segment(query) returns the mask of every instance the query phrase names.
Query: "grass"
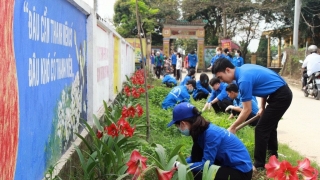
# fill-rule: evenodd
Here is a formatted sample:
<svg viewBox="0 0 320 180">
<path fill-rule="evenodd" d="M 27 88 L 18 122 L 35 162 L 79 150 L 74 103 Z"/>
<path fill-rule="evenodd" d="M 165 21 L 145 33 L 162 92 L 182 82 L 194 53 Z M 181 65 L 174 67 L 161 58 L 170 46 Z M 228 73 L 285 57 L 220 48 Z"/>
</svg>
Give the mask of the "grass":
<svg viewBox="0 0 320 180">
<path fill-rule="evenodd" d="M 164 110 L 160 107 L 163 100 L 170 91 L 171 89 L 166 87 L 162 85 L 160 80 L 153 80 L 152 84 L 155 88 L 148 91 L 149 95 L 149 112 L 150 116 L 151 132 L 150 143 L 161 144 L 166 150 L 170 152 L 175 146 L 182 144 L 183 146 L 181 153 L 186 157 L 190 155 L 192 145 L 192 141 L 190 137 L 183 136 L 177 129 L 173 127 L 167 128 L 167 124 L 171 121 L 172 117 L 172 110 Z M 279 159 L 280 161 L 284 160 L 288 161 L 293 165 L 297 165 L 297 161 L 300 160 L 300 161 L 305 158 L 297 152 L 291 149 L 285 144 L 279 144 Z M 254 142 L 254 129 L 250 127 L 245 127 L 238 131 L 237 135 L 242 141 L 247 148 L 253 160 Z M 224 114 L 215 114 L 212 108 L 210 111 L 206 111 L 201 115 L 214 124 L 222 127 L 227 128 L 232 124 L 232 120 L 228 120 L 228 115 Z M 205 104 L 205 100 L 199 101 L 194 101 L 191 97 L 191 103 L 199 109 L 201 110 Z M 253 178 L 254 180 L 267 179 L 264 172 L 256 174 Z M 151 147 L 147 146 L 142 147 L 143 151 L 150 153 L 152 152 Z M 138 99 L 145 108 L 145 98 Z M 314 162 L 312 162 L 312 166 L 320 170 L 319 166 Z M 146 121 L 146 117 L 144 116 L 140 119 L 142 123 Z"/>
</svg>

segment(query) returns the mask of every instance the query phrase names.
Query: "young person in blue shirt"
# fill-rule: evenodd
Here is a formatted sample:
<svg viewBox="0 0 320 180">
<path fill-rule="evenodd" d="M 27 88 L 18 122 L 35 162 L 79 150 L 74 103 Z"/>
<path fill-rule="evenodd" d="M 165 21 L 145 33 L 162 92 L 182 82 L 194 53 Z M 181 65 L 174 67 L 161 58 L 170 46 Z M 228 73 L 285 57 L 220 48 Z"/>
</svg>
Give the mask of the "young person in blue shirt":
<svg viewBox="0 0 320 180">
<path fill-rule="evenodd" d="M 206 161 L 210 161 L 210 165 L 217 165 L 219 167 L 214 180 L 251 180 L 252 176 L 252 164 L 250 156 L 244 144 L 236 136 L 225 129 L 215 125 L 204 119 L 198 109 L 189 103 L 183 102 L 174 107 L 173 112 L 173 119 L 167 126 L 169 127 L 175 125 L 183 135 L 192 137 L 193 143 L 191 154 L 186 160 L 188 164 L 192 164 L 190 167 L 194 175 L 194 179 L 197 180 L 202 178 L 202 173 L 203 167 Z M 177 161 L 174 165 L 178 168 L 180 163 Z"/>
<path fill-rule="evenodd" d="M 173 108 L 177 104 L 183 102 L 189 102 L 190 100 L 190 93 L 191 95 L 196 87 L 196 81 L 191 79 L 184 85 L 177 86 L 172 89 L 166 97 L 162 103 L 162 108 L 165 109 Z"/>
<path fill-rule="evenodd" d="M 232 64 L 233 59 L 232 55 L 230 53 L 228 48 L 225 48 L 224 51 L 225 58 L 228 59 Z"/>
<path fill-rule="evenodd" d="M 189 55 L 188 53 L 188 60 L 189 70 L 192 69 L 196 69 L 197 64 L 198 62 L 198 58 L 196 54 L 195 55 L 195 51 L 191 51 Z"/>
<path fill-rule="evenodd" d="M 156 74 L 157 78 L 160 79 L 160 75 L 163 67 L 164 65 L 164 61 L 163 56 L 160 56 L 160 52 L 157 52 L 155 58 Z"/>
<path fill-rule="evenodd" d="M 255 168 L 263 169 L 265 165 L 267 147 L 269 151 L 268 154 L 277 156 L 278 145 L 277 134 L 277 129 L 279 121 L 291 104 L 292 98 L 292 93 L 286 82 L 275 72 L 267 68 L 258 65 L 250 64 L 245 64 L 240 67 L 236 67 L 226 59 L 219 59 L 214 63 L 216 76 L 225 82 L 230 83 L 235 80 L 238 86 L 241 96 L 241 100 L 243 105 L 243 109 L 237 119 L 228 129 L 231 133 L 236 133 L 236 127 L 246 120 L 252 110 L 252 96 L 256 96 L 261 97 L 261 102 L 259 112 L 256 114 L 260 115 L 260 119 L 255 128 L 255 139 L 254 162 Z M 269 106 L 265 106 L 267 102 Z"/>
<path fill-rule="evenodd" d="M 175 78 L 176 76 L 176 69 L 177 57 L 177 53 L 175 52 L 174 51 L 171 57 L 171 63 L 173 67 L 173 72 Z"/>
<path fill-rule="evenodd" d="M 177 82 L 175 78 L 168 74 L 165 74 L 163 80 L 162 78 L 162 83 L 165 84 L 166 84 L 166 86 L 171 88 L 177 85 Z"/>
<path fill-rule="evenodd" d="M 230 105 L 233 105 L 233 103 L 232 99 L 228 97 L 228 95 L 226 91 L 226 86 L 227 88 L 228 84 L 221 82 L 220 83 L 220 79 L 216 78 L 212 78 L 209 82 L 210 86 L 214 89 L 213 90 L 202 111 L 205 111 L 206 109 L 210 109 L 211 105 L 215 111 L 215 113 L 225 113 L 226 108 Z"/>
<path fill-rule="evenodd" d="M 215 68 L 213 66 L 215 61 L 220 58 L 225 57 L 224 53 L 223 55 L 222 52 L 222 48 L 221 47 L 217 47 L 216 50 L 216 55 L 213 57 L 212 58 L 210 62 L 210 67 L 206 68 L 209 70 L 211 70 L 213 75 L 214 75 L 213 69 Z"/>
<path fill-rule="evenodd" d="M 229 105 L 226 109 L 226 112 L 231 111 L 231 113 L 229 117 L 229 119 L 233 118 L 234 116 L 238 116 L 242 110 L 243 108 L 242 102 L 241 99 L 241 95 L 239 92 L 237 85 L 232 83 L 233 84 L 229 84 L 226 88 L 228 95 L 232 100 L 233 98 L 233 105 Z M 257 115 L 258 111 L 259 111 L 258 104 L 257 104 L 255 96 L 252 96 L 251 105 L 252 103 L 252 110 L 248 117 L 247 117 L 246 121 L 252 118 Z M 254 126 L 257 124 L 258 120 L 255 121 L 249 124 L 250 126 Z"/>
<path fill-rule="evenodd" d="M 244 64 L 244 60 L 243 60 L 241 51 L 240 50 L 236 50 L 235 53 L 235 55 L 232 61 L 232 64 L 236 67 L 240 67 Z"/>
<path fill-rule="evenodd" d="M 193 93 L 193 99 L 197 101 L 203 99 L 207 99 L 208 95 L 211 94 L 212 90 L 209 85 L 209 78 L 207 74 L 203 73 L 200 76 L 200 81 L 199 79 L 196 83 L 196 88 L 194 92 Z"/>
<path fill-rule="evenodd" d="M 190 69 L 188 73 L 185 77 L 180 84 L 181 85 L 186 85 L 187 82 L 191 79 L 195 79 L 195 69 Z"/>
</svg>

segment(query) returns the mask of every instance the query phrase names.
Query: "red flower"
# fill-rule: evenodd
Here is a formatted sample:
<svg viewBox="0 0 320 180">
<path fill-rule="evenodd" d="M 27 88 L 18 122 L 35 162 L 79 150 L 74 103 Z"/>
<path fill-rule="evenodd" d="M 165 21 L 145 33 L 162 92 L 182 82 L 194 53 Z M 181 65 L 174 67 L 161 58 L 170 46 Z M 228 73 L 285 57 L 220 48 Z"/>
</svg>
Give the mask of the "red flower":
<svg viewBox="0 0 320 180">
<path fill-rule="evenodd" d="M 291 164 L 290 163 L 286 161 L 282 161 L 280 164 L 280 167 L 278 171 L 277 170 L 277 174 L 276 179 L 281 180 L 297 180 L 299 179 L 297 173 L 298 168 L 296 167 L 291 166 Z"/>
<path fill-rule="evenodd" d="M 136 111 L 134 107 L 132 105 L 129 109 L 128 107 L 128 115 L 133 118 L 135 115 L 135 111 Z"/>
<path fill-rule="evenodd" d="M 126 94 L 130 92 L 130 87 L 129 86 L 125 86 L 124 89 L 124 91 Z"/>
<path fill-rule="evenodd" d="M 277 171 L 280 167 L 280 163 L 277 159 L 275 155 L 274 155 L 270 157 L 269 160 L 268 164 L 265 165 L 265 167 L 267 171 L 267 177 L 271 178 L 275 178 L 277 175 Z"/>
<path fill-rule="evenodd" d="M 316 179 L 318 175 L 318 171 L 310 166 L 310 162 L 309 159 L 306 158 L 302 161 L 298 161 L 298 170 L 302 175 L 304 178 L 305 179 Z"/>
<path fill-rule="evenodd" d="M 118 136 L 119 135 L 118 128 L 113 122 L 111 125 L 107 127 L 107 134 L 113 137 L 113 138 Z"/>
<path fill-rule="evenodd" d="M 129 160 L 126 164 L 128 166 L 127 173 L 133 175 L 134 175 L 133 179 L 137 179 L 140 176 L 141 172 L 147 168 L 146 164 L 147 158 L 142 156 L 141 155 L 137 150 L 133 150 L 133 151 Z"/>
<path fill-rule="evenodd" d="M 157 167 L 156 170 L 158 176 L 158 180 L 171 180 L 171 179 L 177 168 L 175 167 L 174 167 L 169 171 L 164 171 L 160 169 Z"/>
<path fill-rule="evenodd" d="M 102 132 L 98 130 L 96 135 L 98 139 L 101 139 L 103 135 L 103 132 Z"/>
<path fill-rule="evenodd" d="M 145 93 L 145 89 L 141 87 L 137 90 L 141 93 Z"/>
<path fill-rule="evenodd" d="M 132 96 L 135 98 L 139 98 L 140 96 L 139 90 L 138 92 L 135 88 L 132 88 Z"/>
<path fill-rule="evenodd" d="M 129 123 L 128 125 L 127 123 L 126 125 L 122 127 L 121 132 L 120 130 L 121 134 L 122 134 L 126 137 L 132 137 L 134 133 L 135 128 L 130 127 Z"/>
<path fill-rule="evenodd" d="M 125 105 L 122 109 L 122 110 L 121 114 L 123 118 L 125 118 L 129 117 L 129 112 L 126 106 Z"/>
<path fill-rule="evenodd" d="M 143 109 L 141 105 L 139 103 L 136 107 L 136 112 L 137 110 L 138 117 L 141 117 L 143 113 Z"/>
<path fill-rule="evenodd" d="M 121 128 L 127 125 L 128 124 L 129 126 L 129 124 L 124 117 L 121 117 L 117 123 L 118 126 L 121 131 Z"/>
</svg>

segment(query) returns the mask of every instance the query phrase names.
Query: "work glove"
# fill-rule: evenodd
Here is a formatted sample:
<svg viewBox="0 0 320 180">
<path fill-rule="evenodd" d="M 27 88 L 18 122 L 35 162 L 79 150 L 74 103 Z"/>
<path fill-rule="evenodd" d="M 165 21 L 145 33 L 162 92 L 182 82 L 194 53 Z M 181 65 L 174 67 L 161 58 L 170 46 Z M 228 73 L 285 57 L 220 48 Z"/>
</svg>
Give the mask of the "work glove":
<svg viewBox="0 0 320 180">
<path fill-rule="evenodd" d="M 174 166 L 175 168 L 179 168 L 178 167 L 180 163 L 179 161 L 175 161 Z"/>
<path fill-rule="evenodd" d="M 229 105 L 225 110 L 227 113 L 230 109 L 231 110 L 235 107 L 233 105 Z"/>
</svg>

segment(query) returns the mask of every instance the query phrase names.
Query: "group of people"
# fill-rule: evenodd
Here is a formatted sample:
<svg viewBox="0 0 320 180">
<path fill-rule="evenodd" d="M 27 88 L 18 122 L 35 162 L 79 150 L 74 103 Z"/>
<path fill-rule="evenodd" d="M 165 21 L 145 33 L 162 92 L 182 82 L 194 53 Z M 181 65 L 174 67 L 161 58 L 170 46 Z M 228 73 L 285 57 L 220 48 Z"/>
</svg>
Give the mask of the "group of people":
<svg viewBox="0 0 320 180">
<path fill-rule="evenodd" d="M 173 118 L 168 127 L 175 125 L 183 135 L 191 136 L 193 141 L 191 156 L 186 159 L 187 163 L 192 163 L 191 167 L 196 179 L 201 179 L 201 174 L 204 163 L 209 160 L 211 165 L 214 164 L 220 166 L 215 179 L 228 180 L 247 180 L 251 179 L 253 171 L 257 169 L 264 169 L 267 155 L 274 155 L 278 158 L 278 148 L 277 131 L 278 123 L 290 105 L 292 100 L 292 93 L 286 82 L 275 72 L 267 68 L 258 65 L 250 64 L 243 64 L 239 65 L 226 56 L 221 55 L 222 48 L 217 48 L 217 56 L 220 56 L 210 65 L 214 76 L 211 80 L 205 73 L 200 75 L 200 79 L 196 82 L 195 75 L 195 71 L 192 67 L 186 76 L 179 86 L 174 87 L 169 93 L 162 103 L 162 108 L 165 109 L 173 108 Z M 230 113 L 229 119 L 235 118 L 231 126 L 227 129 L 216 126 L 203 118 L 200 111 L 190 103 L 190 98 L 191 94 L 194 100 L 208 99 L 202 111 L 213 108 L 216 113 Z M 255 126 L 255 135 L 254 162 L 252 163 L 248 152 L 245 146 L 235 135 L 236 129 L 240 124 L 255 116 L 259 116 L 259 120 L 253 122 L 249 125 Z M 258 102 L 256 96 L 261 98 L 260 107 L 258 107 Z M 235 58 L 240 57 L 237 54 Z"/>
</svg>

